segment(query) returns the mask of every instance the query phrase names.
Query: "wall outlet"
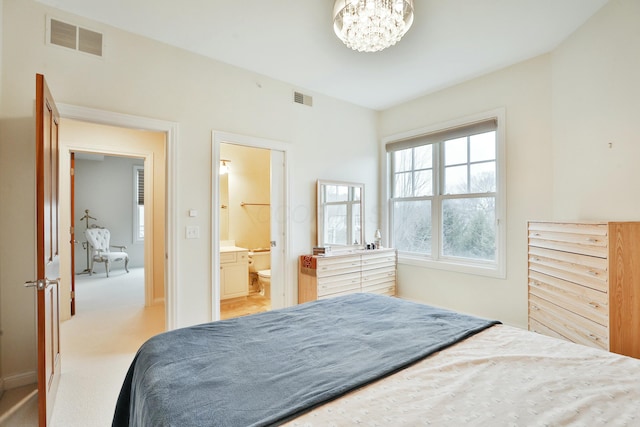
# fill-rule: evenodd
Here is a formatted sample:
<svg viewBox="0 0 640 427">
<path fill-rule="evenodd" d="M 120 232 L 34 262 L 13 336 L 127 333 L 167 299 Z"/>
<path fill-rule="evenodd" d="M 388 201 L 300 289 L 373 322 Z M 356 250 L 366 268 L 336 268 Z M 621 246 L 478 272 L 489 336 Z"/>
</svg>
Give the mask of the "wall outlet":
<svg viewBox="0 0 640 427">
<path fill-rule="evenodd" d="M 189 239 L 196 239 L 200 237 L 199 234 L 199 227 L 197 226 L 187 226 L 186 229 L 186 238 Z"/>
</svg>

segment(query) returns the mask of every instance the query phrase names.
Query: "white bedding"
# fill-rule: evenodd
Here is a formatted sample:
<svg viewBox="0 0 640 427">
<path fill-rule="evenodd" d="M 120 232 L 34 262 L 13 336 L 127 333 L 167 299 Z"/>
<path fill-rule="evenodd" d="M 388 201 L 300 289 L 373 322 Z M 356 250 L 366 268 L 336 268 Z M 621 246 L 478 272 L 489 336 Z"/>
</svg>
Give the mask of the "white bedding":
<svg viewBox="0 0 640 427">
<path fill-rule="evenodd" d="M 479 425 L 484 426 L 640 426 L 640 360 L 622 356 L 544 336 L 504 325 L 497 325 L 440 352 L 406 369 L 322 406 L 285 424 L 290 427 L 313 426 L 413 426 L 422 425 L 445 426 Z"/>
</svg>

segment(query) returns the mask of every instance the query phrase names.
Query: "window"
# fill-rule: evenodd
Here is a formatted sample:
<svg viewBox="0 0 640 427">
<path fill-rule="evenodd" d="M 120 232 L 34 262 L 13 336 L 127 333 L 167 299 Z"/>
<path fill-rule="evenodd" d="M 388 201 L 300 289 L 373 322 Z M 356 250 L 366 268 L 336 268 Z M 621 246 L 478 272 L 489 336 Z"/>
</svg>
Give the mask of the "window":
<svg viewBox="0 0 640 427">
<path fill-rule="evenodd" d="M 134 238 L 134 242 L 144 242 L 144 166 L 135 165 L 134 168 Z"/>
<path fill-rule="evenodd" d="M 391 245 L 397 249 L 401 260 L 441 268 L 489 275 L 504 276 L 504 227 L 500 220 L 504 217 L 503 206 L 504 188 L 502 168 L 502 113 L 497 117 L 493 116 L 448 126 L 441 130 L 418 132 L 400 139 L 391 138 L 387 144 L 389 172 L 389 216 Z"/>
</svg>

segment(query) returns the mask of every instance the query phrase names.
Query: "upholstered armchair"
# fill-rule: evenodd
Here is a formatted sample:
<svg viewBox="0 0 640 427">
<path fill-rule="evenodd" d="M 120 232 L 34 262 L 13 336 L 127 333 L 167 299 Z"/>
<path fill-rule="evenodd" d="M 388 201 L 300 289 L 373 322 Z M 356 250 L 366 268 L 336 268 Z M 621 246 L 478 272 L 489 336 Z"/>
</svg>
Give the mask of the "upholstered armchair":
<svg viewBox="0 0 640 427">
<path fill-rule="evenodd" d="M 110 245 L 110 231 L 105 228 L 99 228 L 88 228 L 85 232 L 86 238 L 90 246 L 91 254 L 91 266 L 89 270 L 91 276 L 93 273 L 95 263 L 100 262 L 105 263 L 106 276 L 109 277 L 110 264 L 115 261 L 124 261 L 124 267 L 127 273 L 129 272 L 128 267 L 129 258 L 127 253 L 125 252 L 126 246 Z M 110 248 L 115 248 L 120 250 L 118 251 L 111 251 Z"/>
</svg>

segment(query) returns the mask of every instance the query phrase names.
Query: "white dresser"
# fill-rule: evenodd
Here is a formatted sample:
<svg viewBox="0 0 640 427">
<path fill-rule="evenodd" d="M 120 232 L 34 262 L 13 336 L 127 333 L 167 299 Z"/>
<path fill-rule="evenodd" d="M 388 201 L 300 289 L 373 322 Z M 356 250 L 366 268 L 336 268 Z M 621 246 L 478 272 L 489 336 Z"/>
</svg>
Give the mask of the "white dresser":
<svg viewBox="0 0 640 427">
<path fill-rule="evenodd" d="M 302 303 L 319 299 L 359 292 L 367 292 L 390 295 L 395 295 L 396 289 L 396 270 L 397 258 L 395 249 L 378 249 L 374 250 L 361 250 L 322 256 L 318 255 L 302 255 L 299 260 L 298 291 L 298 302 Z"/>
<path fill-rule="evenodd" d="M 528 261 L 529 329 L 544 334 L 634 357 L 640 358 L 640 222 L 528 222 Z"/>
</svg>

